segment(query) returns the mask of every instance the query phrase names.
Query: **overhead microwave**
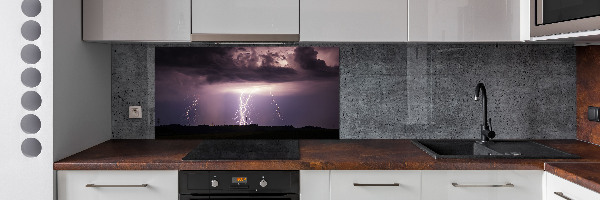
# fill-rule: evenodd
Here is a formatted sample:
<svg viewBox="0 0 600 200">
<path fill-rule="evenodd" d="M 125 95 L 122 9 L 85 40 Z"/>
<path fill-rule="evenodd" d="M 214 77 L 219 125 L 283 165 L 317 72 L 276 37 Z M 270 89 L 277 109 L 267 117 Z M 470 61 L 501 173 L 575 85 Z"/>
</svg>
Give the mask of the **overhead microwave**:
<svg viewBox="0 0 600 200">
<path fill-rule="evenodd" d="M 556 35 L 577 35 L 577 33 L 585 33 L 598 32 L 600 29 L 600 0 L 531 0 L 531 37 L 544 37 Z"/>
</svg>

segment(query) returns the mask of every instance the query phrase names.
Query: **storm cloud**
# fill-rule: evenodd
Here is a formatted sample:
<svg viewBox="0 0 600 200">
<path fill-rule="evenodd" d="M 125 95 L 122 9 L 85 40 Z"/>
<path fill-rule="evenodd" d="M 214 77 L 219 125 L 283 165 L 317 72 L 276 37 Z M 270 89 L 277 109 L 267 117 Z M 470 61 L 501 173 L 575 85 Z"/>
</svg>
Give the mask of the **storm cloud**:
<svg viewBox="0 0 600 200">
<path fill-rule="evenodd" d="M 339 75 L 339 66 L 327 66 L 325 61 L 317 58 L 318 52 L 312 47 L 298 47 L 294 50 L 295 56 L 294 61 L 298 63 L 301 68 L 308 71 L 314 75 L 320 77 L 330 77 Z"/>
<path fill-rule="evenodd" d="M 203 77 L 195 84 L 209 84 L 233 82 L 252 82 L 257 81 L 276 83 L 311 80 L 327 77 L 339 76 L 339 62 L 333 62 L 329 64 L 324 60 L 318 58 L 319 51 L 327 51 L 329 55 L 335 55 L 330 60 L 337 61 L 339 58 L 339 49 L 328 47 L 156 47 L 156 71 L 165 73 L 170 72 L 175 72 L 187 75 L 193 77 Z"/>
</svg>

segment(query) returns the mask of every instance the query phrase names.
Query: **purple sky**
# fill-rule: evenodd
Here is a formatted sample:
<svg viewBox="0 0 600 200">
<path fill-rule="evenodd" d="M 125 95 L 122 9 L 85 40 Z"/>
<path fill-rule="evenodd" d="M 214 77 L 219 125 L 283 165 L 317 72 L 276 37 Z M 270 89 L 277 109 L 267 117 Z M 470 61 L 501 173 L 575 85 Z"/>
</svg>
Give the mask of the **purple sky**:
<svg viewBox="0 0 600 200">
<path fill-rule="evenodd" d="M 291 125 L 295 127 L 312 126 L 339 129 L 339 48 L 333 47 L 156 47 L 156 115 L 159 125 L 174 124 L 194 125 L 211 124 L 219 125 L 256 124 L 263 126 L 272 126 Z"/>
</svg>

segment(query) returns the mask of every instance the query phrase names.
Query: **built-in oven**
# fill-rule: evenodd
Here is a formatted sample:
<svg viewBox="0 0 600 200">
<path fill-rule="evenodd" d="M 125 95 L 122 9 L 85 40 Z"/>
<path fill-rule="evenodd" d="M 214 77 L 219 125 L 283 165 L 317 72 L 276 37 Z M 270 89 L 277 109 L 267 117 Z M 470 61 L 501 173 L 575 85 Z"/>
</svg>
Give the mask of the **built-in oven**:
<svg viewBox="0 0 600 200">
<path fill-rule="evenodd" d="M 563 34 L 574 33 L 588 31 L 594 31 L 600 29 L 600 0 L 531 0 L 531 33 L 532 37 L 536 37 Z"/>
<path fill-rule="evenodd" d="M 253 199 L 278 200 L 299 200 L 299 171 L 179 171 L 179 200 L 200 200 L 211 199 L 230 200 Z"/>
</svg>

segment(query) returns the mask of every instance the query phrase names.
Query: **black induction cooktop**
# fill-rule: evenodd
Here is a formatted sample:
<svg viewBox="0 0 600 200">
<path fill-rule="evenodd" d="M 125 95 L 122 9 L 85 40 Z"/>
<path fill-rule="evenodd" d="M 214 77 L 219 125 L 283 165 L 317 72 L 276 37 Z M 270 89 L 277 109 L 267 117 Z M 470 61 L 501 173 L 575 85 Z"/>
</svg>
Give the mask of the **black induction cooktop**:
<svg viewBox="0 0 600 200">
<path fill-rule="evenodd" d="M 299 145 L 299 140 L 204 140 L 193 150 L 186 155 L 182 160 L 300 160 Z"/>
</svg>

